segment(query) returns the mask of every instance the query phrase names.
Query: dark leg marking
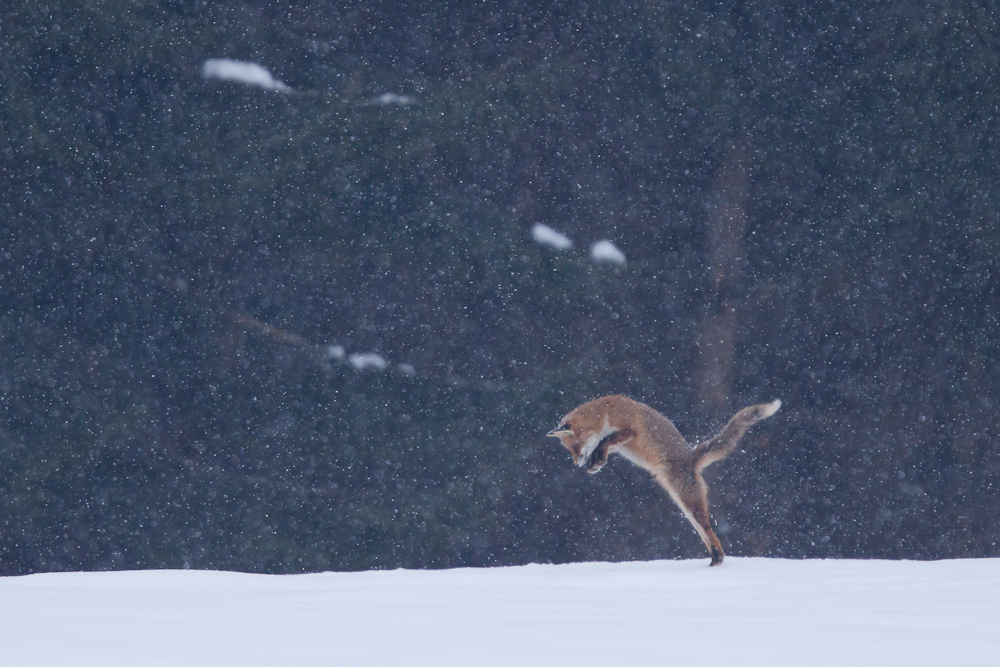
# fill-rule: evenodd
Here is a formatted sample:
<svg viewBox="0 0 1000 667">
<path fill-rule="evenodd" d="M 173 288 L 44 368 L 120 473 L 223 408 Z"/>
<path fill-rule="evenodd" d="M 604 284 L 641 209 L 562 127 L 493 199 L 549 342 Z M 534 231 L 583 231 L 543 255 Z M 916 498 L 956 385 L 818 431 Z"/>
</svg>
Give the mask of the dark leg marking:
<svg viewBox="0 0 1000 667">
<path fill-rule="evenodd" d="M 721 564 L 723 560 L 723 552 L 718 547 L 712 546 L 711 552 L 712 554 L 712 560 L 710 566 L 715 566 Z"/>
<path fill-rule="evenodd" d="M 595 468 L 599 468 L 606 464 L 609 456 L 611 447 L 617 445 L 624 443 L 633 437 L 633 432 L 625 428 L 624 430 L 616 431 L 604 437 L 592 453 L 587 462 L 586 469 L 590 472 L 596 472 Z"/>
</svg>

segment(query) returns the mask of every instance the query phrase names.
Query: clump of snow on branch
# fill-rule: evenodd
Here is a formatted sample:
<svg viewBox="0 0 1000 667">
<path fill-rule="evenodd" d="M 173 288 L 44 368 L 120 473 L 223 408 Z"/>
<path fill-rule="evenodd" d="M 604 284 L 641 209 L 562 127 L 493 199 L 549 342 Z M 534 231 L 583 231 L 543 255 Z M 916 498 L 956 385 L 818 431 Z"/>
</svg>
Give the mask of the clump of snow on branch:
<svg viewBox="0 0 1000 667">
<path fill-rule="evenodd" d="M 610 240 L 602 240 L 593 244 L 591 248 L 590 255 L 594 261 L 615 263 L 622 266 L 626 264 L 626 257 Z"/>
<path fill-rule="evenodd" d="M 415 98 L 408 95 L 388 92 L 370 99 L 370 103 L 379 106 L 407 106 L 416 102 Z"/>
<path fill-rule="evenodd" d="M 338 344 L 329 344 L 324 348 L 327 358 L 346 363 L 356 370 L 360 371 L 367 370 L 384 370 L 389 367 L 388 361 L 379 354 L 372 352 L 347 354 L 345 347 Z M 415 369 L 408 364 L 401 364 L 397 369 L 404 375 L 415 375 Z"/>
<path fill-rule="evenodd" d="M 537 243 L 551 247 L 558 250 L 565 250 L 573 246 L 572 240 L 560 232 L 544 224 L 538 223 L 533 226 L 531 233 L 533 240 Z"/>
<path fill-rule="evenodd" d="M 383 370 L 388 366 L 388 362 L 380 355 L 376 353 L 355 353 L 348 356 L 348 362 L 357 370 L 373 369 L 376 370 Z"/>
<path fill-rule="evenodd" d="M 286 84 L 274 78 L 268 70 L 259 64 L 228 59 L 209 59 L 204 62 L 202 69 L 203 78 L 237 82 L 270 90 L 282 92 L 287 92 L 291 90 Z"/>
</svg>

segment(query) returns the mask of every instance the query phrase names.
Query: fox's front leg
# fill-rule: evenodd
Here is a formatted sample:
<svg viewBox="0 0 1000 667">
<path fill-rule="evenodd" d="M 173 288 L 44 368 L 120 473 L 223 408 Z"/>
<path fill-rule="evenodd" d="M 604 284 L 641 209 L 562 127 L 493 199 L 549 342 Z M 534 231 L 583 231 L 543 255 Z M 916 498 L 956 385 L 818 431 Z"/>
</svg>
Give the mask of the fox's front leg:
<svg viewBox="0 0 1000 667">
<path fill-rule="evenodd" d="M 620 431 L 615 432 L 605 437 L 597 446 L 588 461 L 587 470 L 588 474 L 594 474 L 600 471 L 607 462 L 610 454 L 615 452 L 620 447 L 632 439 L 634 435 L 630 430 L 625 429 Z"/>
<path fill-rule="evenodd" d="M 610 454 L 610 446 L 603 442 L 596 447 L 587 464 L 587 472 L 590 474 L 595 474 L 600 471 L 607 462 Z"/>
</svg>

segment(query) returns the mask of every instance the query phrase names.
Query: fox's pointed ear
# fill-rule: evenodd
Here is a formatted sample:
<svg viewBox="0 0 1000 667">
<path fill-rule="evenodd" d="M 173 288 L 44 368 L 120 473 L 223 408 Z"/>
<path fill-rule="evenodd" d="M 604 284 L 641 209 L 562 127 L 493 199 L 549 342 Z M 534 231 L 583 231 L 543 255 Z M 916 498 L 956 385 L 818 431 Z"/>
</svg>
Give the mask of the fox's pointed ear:
<svg viewBox="0 0 1000 667">
<path fill-rule="evenodd" d="M 551 431 L 547 434 L 547 437 L 559 437 L 570 434 L 571 432 L 569 429 L 556 427 L 558 428 Z"/>
</svg>

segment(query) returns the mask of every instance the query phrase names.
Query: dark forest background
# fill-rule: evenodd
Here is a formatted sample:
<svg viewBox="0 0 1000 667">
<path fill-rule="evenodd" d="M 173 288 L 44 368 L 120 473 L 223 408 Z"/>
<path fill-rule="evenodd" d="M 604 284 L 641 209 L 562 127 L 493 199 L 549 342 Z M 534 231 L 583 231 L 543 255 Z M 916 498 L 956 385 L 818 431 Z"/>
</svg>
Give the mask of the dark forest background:
<svg viewBox="0 0 1000 667">
<path fill-rule="evenodd" d="M 704 557 L 698 537 L 645 473 L 617 459 L 597 478 L 582 474 L 546 432 L 577 403 L 605 393 L 626 393 L 663 411 L 692 439 L 710 435 L 745 404 L 781 397 L 784 409 L 750 433 L 735 456 L 709 470 L 715 522 L 730 555 L 783 557 L 924 558 L 1000 556 L 1000 351 L 998 345 L 1000 222 L 1000 36 L 992 3 L 895 0 L 884 2 L 398 2 L 126 0 L 6 0 L 0 9 L 0 573 L 123 568 L 195 567 L 269 572 Z M 208 57 L 258 62 L 293 89 L 286 93 L 202 78 Z M 557 228 L 576 243 L 563 252 L 531 240 L 536 222 Z M 587 248 L 608 238 L 628 257 L 624 266 L 592 261 Z M 358 369 L 332 352 L 381 354 L 388 367 Z M 379 104 L 384 93 L 410 96 L 412 103 Z"/>
</svg>

